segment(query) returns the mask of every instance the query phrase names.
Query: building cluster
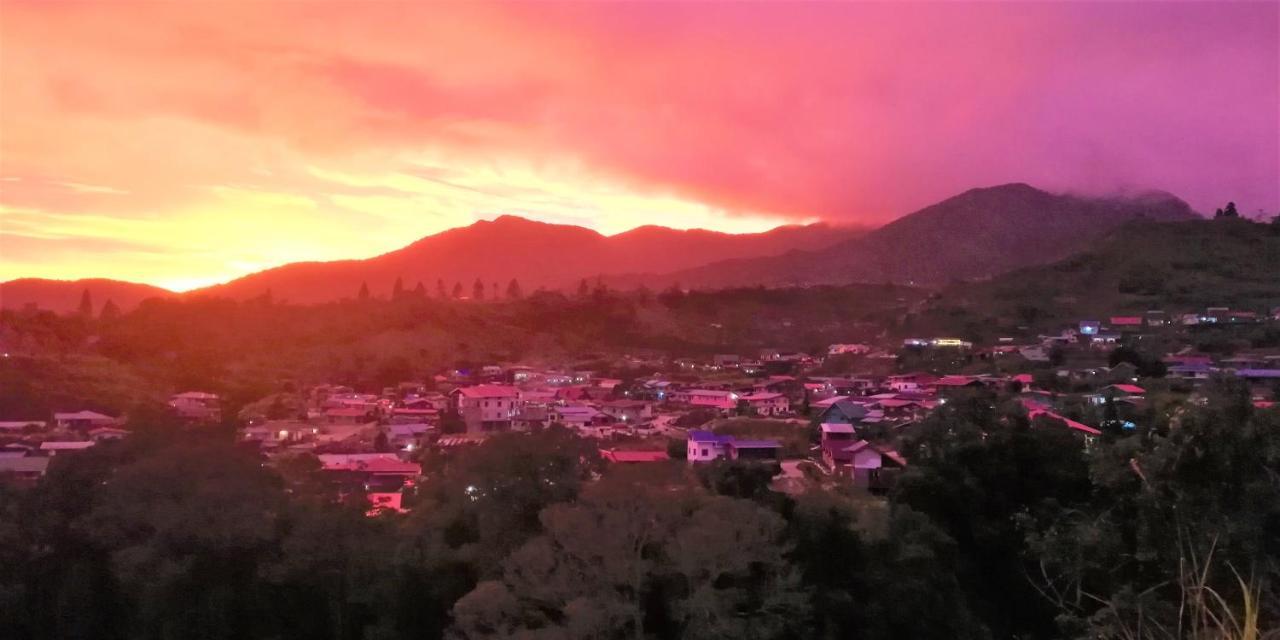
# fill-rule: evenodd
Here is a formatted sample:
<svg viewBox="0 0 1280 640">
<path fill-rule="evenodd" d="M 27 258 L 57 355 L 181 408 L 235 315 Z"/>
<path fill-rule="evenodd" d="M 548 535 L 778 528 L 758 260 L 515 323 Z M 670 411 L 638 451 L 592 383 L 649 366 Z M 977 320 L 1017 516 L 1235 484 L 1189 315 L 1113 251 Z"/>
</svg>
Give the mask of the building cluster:
<svg viewBox="0 0 1280 640">
<path fill-rule="evenodd" d="M 912 338 L 875 343 L 838 343 L 812 354 L 778 349 L 670 358 L 619 358 L 602 372 L 513 363 L 442 371 L 432 377 L 374 390 L 329 383 L 269 396 L 226 417 L 218 395 L 193 390 L 172 396 L 167 404 L 175 423 L 192 427 L 235 420 L 239 442 L 271 459 L 302 454 L 315 454 L 322 474 L 343 492 L 367 495 L 371 512 L 406 510 L 405 496 L 420 482 L 422 453 L 473 445 L 495 434 L 563 427 L 597 443 L 603 459 L 615 464 L 653 464 L 679 457 L 694 465 L 720 460 L 784 462 L 784 475 L 806 462 L 830 481 L 851 483 L 874 492 L 889 490 L 909 461 L 898 450 L 904 435 L 931 412 L 959 395 L 986 389 L 1017 397 L 1033 424 L 1066 429 L 1090 443 L 1108 426 L 1133 428 L 1146 408 L 1147 392 L 1137 364 L 1108 358 L 1112 350 L 1157 339 L 1180 345 L 1158 359 L 1162 376 L 1191 388 L 1219 373 L 1233 374 L 1253 385 L 1257 406 L 1270 406 L 1280 389 L 1280 350 L 1253 349 L 1226 356 L 1197 352 L 1182 335 L 1205 325 L 1247 325 L 1274 319 L 1221 307 L 1199 313 L 1167 316 L 1162 312 L 1078 320 L 1055 334 L 1026 339 L 1001 338 L 981 347 L 955 337 Z M 0 419 L 0 476 L 31 482 L 45 473 L 52 459 L 130 435 L 124 418 L 75 407 L 35 421 Z"/>
</svg>

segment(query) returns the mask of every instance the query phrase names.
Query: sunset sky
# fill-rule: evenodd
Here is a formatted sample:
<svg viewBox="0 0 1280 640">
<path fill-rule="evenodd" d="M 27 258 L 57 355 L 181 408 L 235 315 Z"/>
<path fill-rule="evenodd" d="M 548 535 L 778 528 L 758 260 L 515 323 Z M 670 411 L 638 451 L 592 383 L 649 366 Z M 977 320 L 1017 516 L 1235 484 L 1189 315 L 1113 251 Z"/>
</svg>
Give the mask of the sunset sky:
<svg viewBox="0 0 1280 640">
<path fill-rule="evenodd" d="M 2 2 L 0 6 L 0 277 L 112 277 L 186 290 L 291 261 L 374 256 L 440 230 L 507 213 L 616 233 L 643 224 L 752 232 L 791 222 L 880 223 L 969 188 L 1018 181 L 1049 189 L 1095 193 L 1163 189 L 1205 212 L 1234 199 L 1244 213 L 1280 209 L 1280 3 L 838 3 L 454 4 L 374 2 Z"/>
</svg>

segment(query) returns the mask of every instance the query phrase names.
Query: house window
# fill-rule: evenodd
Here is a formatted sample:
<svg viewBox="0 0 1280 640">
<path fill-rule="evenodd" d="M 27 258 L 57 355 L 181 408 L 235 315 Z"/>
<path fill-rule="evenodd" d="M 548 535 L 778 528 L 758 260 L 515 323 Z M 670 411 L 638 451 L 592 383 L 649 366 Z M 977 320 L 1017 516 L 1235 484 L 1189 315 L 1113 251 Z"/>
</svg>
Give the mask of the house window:
<svg viewBox="0 0 1280 640">
<path fill-rule="evenodd" d="M 709 450 L 705 448 L 701 450 L 701 456 L 706 458 L 709 454 Z"/>
</svg>

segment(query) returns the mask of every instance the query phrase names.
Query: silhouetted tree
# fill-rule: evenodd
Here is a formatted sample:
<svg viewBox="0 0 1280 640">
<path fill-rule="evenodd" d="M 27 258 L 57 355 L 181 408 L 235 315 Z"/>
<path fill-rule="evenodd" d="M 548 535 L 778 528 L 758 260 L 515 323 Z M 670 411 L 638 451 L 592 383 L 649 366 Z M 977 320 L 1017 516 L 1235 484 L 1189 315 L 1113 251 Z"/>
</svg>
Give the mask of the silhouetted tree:
<svg viewBox="0 0 1280 640">
<path fill-rule="evenodd" d="M 120 315 L 120 311 L 117 305 L 109 298 L 102 308 L 99 317 L 104 320 L 116 319 Z"/>
<path fill-rule="evenodd" d="M 413 292 L 414 296 L 421 299 L 425 299 L 427 295 L 425 287 L 422 281 L 418 281 L 416 286 Z"/>
<path fill-rule="evenodd" d="M 506 292 L 506 297 L 509 299 L 520 299 L 522 296 L 521 288 L 517 280 L 513 278 L 508 284 Z"/>
<path fill-rule="evenodd" d="M 452 297 L 455 299 L 461 299 L 463 292 L 463 287 L 460 282 L 455 282 L 452 292 Z"/>
<path fill-rule="evenodd" d="M 1215 211 L 1215 218 L 1238 218 L 1239 214 L 1235 202 L 1228 202 L 1225 208 L 1220 208 Z"/>
<path fill-rule="evenodd" d="M 443 279 L 438 279 L 436 286 L 437 298 L 444 299 L 448 297 L 446 286 Z"/>
<path fill-rule="evenodd" d="M 585 298 L 589 296 L 590 290 L 589 286 L 586 279 L 582 279 L 578 288 L 577 294 L 579 298 Z"/>
<path fill-rule="evenodd" d="M 478 277 L 473 285 L 473 299 L 479 301 L 485 299 L 485 287 L 482 281 Z"/>
<path fill-rule="evenodd" d="M 93 313 L 93 306 L 90 293 L 87 288 L 82 293 L 81 299 L 79 304 L 78 313 L 84 317 L 92 317 Z"/>
<path fill-rule="evenodd" d="M 392 300 L 398 300 L 402 298 L 404 294 L 404 285 L 401 277 L 397 277 L 393 285 L 392 294 Z"/>
<path fill-rule="evenodd" d="M 358 299 L 362 301 L 368 300 L 370 296 L 369 289 L 366 282 L 362 282 L 361 286 L 358 293 Z"/>
</svg>

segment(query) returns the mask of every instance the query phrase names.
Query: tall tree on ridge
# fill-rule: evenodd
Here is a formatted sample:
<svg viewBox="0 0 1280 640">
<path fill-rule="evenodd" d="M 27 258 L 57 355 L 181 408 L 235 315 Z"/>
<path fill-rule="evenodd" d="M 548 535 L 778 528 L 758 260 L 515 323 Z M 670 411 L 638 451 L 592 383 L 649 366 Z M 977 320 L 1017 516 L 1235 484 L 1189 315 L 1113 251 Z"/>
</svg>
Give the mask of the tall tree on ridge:
<svg viewBox="0 0 1280 640">
<path fill-rule="evenodd" d="M 78 309 L 78 314 L 89 319 L 93 314 L 93 306 L 91 296 L 89 291 L 87 288 L 83 290 Z"/>
</svg>

